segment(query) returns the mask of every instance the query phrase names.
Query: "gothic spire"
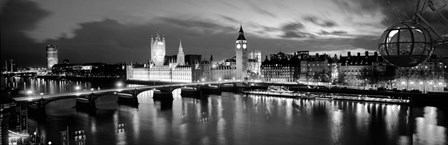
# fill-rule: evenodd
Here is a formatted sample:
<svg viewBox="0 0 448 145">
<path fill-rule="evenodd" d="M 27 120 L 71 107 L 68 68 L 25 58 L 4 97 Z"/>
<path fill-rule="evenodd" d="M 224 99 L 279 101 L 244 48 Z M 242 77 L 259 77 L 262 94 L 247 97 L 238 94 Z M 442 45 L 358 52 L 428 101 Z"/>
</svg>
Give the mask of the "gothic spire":
<svg viewBox="0 0 448 145">
<path fill-rule="evenodd" d="M 237 39 L 238 40 L 246 40 L 244 36 L 244 32 L 242 28 L 242 25 L 240 25 L 239 35 Z"/>
<path fill-rule="evenodd" d="M 180 39 L 179 49 L 178 50 L 179 54 L 181 51 L 183 54 L 183 49 L 182 44 Z"/>
</svg>

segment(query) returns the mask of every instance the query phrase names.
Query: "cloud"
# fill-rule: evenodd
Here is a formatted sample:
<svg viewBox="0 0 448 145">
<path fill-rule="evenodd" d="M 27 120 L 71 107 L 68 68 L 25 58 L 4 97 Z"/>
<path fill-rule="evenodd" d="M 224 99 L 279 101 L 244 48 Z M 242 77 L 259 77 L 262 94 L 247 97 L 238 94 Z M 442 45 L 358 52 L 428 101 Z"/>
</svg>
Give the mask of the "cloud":
<svg viewBox="0 0 448 145">
<path fill-rule="evenodd" d="M 329 32 L 324 30 L 320 30 L 322 31 L 317 34 L 322 35 L 345 35 L 348 33 L 345 31 L 333 31 Z"/>
<path fill-rule="evenodd" d="M 182 40 L 185 54 L 201 54 L 206 58 L 212 53 L 216 59 L 228 58 L 235 55 L 235 40 L 238 35 L 239 24 L 242 23 L 249 43 L 249 50 L 260 50 L 265 54 L 274 53 L 280 49 L 285 52 L 294 52 L 299 50 L 322 51 L 351 50 L 357 49 L 376 50 L 378 36 L 363 36 L 380 32 L 370 30 L 383 26 L 378 23 L 368 23 L 371 21 L 359 21 L 358 17 L 353 17 L 353 21 L 345 23 L 340 20 L 350 16 L 335 17 L 330 20 L 312 15 L 298 17 L 306 21 L 290 22 L 297 16 L 284 15 L 292 12 L 283 13 L 279 11 L 273 11 L 278 5 L 270 7 L 272 11 L 265 9 L 265 13 L 250 6 L 235 5 L 235 8 L 249 8 L 250 14 L 244 14 L 228 9 L 228 6 L 212 8 L 215 13 L 208 16 L 197 15 L 197 13 L 175 9 L 164 11 L 159 6 L 147 11 L 132 11 L 123 7 L 118 11 L 111 11 L 107 9 L 93 12 L 92 8 L 98 8 L 93 6 L 83 14 L 93 13 L 92 17 L 68 17 L 67 21 L 70 21 L 70 30 L 63 33 L 73 33 L 68 37 L 59 34 L 63 31 L 50 29 L 58 34 L 53 37 L 40 37 L 45 39 L 54 38 L 44 42 L 54 42 L 59 46 L 60 60 L 67 59 L 74 63 L 89 62 L 101 62 L 112 63 L 126 61 L 147 61 L 150 57 L 150 35 L 158 32 L 165 34 L 167 42 L 167 55 L 176 54 L 179 40 Z M 45 65 L 45 43 L 36 42 L 24 32 L 33 31 L 37 33 L 48 32 L 37 29 L 36 23 L 47 17 L 50 13 L 38 7 L 45 6 L 48 10 L 49 5 L 37 5 L 40 1 L 13 0 L 5 2 L 1 9 L 1 59 L 13 58 L 23 66 L 30 65 Z M 387 26 L 396 22 L 396 18 L 386 4 L 386 0 L 338 0 L 340 9 L 347 8 L 345 15 L 364 15 L 368 17 L 379 11 L 385 15 L 382 25 Z M 426 12 L 424 13 L 436 28 L 443 28 L 439 20 Z M 393 6 L 405 7 L 403 0 L 396 2 L 392 0 Z M 58 20 L 64 20 L 64 11 L 58 10 Z M 276 12 L 274 16 L 278 15 L 275 22 L 270 22 L 272 12 Z M 133 7 L 140 3 L 129 3 L 128 7 Z M 145 19 L 133 24 L 135 18 Z M 372 21 L 376 21 L 381 15 L 373 17 Z M 55 21 L 54 25 L 62 27 L 53 19 L 50 23 Z M 369 3 L 373 3 L 372 8 L 367 7 Z M 351 36 L 349 37 L 330 37 L 334 36 Z M 117 12 L 121 13 L 120 17 L 116 16 Z M 254 14 L 253 18 L 245 17 Z M 103 5 L 101 1 L 95 5 Z M 185 14 L 178 14 L 178 12 L 185 12 Z M 79 5 L 85 4 L 77 1 Z M 441 12 L 446 15 L 446 10 Z M 346 26 L 355 28 L 347 29 Z M 133 19 L 127 19 L 129 15 Z M 366 33 L 354 33 L 361 31 Z M 22 58 L 27 55 L 27 59 Z"/>
<path fill-rule="evenodd" d="M 388 0 L 334 0 L 333 2 L 339 7 L 342 12 L 346 14 L 363 15 L 370 15 L 375 14 L 376 11 L 380 10 L 383 6 L 384 5 L 380 2 L 383 1 L 390 1 Z M 408 3 L 408 0 L 398 0 L 401 1 L 407 1 Z"/>
<path fill-rule="evenodd" d="M 228 32 L 234 30 L 234 28 L 226 26 L 211 22 L 212 21 L 204 20 L 188 19 L 178 18 L 160 17 L 153 20 L 159 23 L 163 23 L 167 25 L 171 25 L 174 26 L 188 30 L 195 30 L 201 34 L 206 33 L 226 32 Z"/>
<path fill-rule="evenodd" d="M 25 0 L 10 0 L 5 2 L 0 14 L 1 48 L 1 60 L 2 62 L 8 59 L 14 59 L 17 64 L 24 66 L 35 65 L 31 63 L 45 64 L 45 45 L 36 42 L 25 34 L 25 32 L 32 30 L 36 27 L 36 23 L 50 14 L 46 11 L 38 7 L 38 5 L 31 1 Z M 24 58 L 26 55 L 26 59 Z"/>
<path fill-rule="evenodd" d="M 333 21 L 329 20 L 322 20 L 322 19 L 315 16 L 307 16 L 303 17 L 303 20 L 307 21 L 319 26 L 324 27 L 333 27 L 338 25 Z"/>
<path fill-rule="evenodd" d="M 66 38 L 68 37 L 61 37 L 49 40 L 46 42 L 52 42 L 57 44 L 59 49 L 59 57 L 62 59 L 68 59 L 72 62 L 78 63 L 85 62 L 124 62 L 127 60 L 132 60 L 145 61 L 149 53 L 148 49 L 150 48 L 150 32 L 156 30 L 150 25 L 127 25 L 121 24 L 114 20 L 106 19 L 102 21 L 96 22 L 83 23 L 79 25 L 80 28 L 73 31 L 74 37 Z"/>
<path fill-rule="evenodd" d="M 283 34 L 279 36 L 282 38 L 315 38 L 315 35 L 304 31 L 302 30 L 305 28 L 303 24 L 299 22 L 290 22 L 292 23 L 287 23 L 281 26 L 280 29 L 281 30 Z"/>
<path fill-rule="evenodd" d="M 254 10 L 260 14 L 271 17 L 276 18 L 277 16 L 273 13 L 270 12 L 255 5 L 251 5 Z"/>
<path fill-rule="evenodd" d="M 376 14 L 376 11 L 380 11 L 384 16 L 380 23 L 386 27 L 402 22 L 404 19 L 400 16 L 407 15 L 411 19 L 412 19 L 416 11 L 417 4 L 418 0 L 392 0 L 394 1 L 388 0 L 335 0 L 334 2 L 338 5 L 340 9 L 346 12 L 351 14 L 362 15 L 372 15 Z M 443 27 L 447 24 L 440 23 L 441 18 L 435 13 L 430 10 L 430 8 L 426 7 L 424 12 L 424 16 L 429 22 L 433 26 L 444 33 L 448 33 L 448 27 Z M 433 0 L 434 7 L 439 8 L 448 2 L 440 0 Z M 444 8 L 439 11 L 446 17 L 448 17 L 448 8 Z"/>
<path fill-rule="evenodd" d="M 317 37 L 313 34 L 304 32 L 296 31 L 288 31 L 286 32 L 282 35 L 280 36 L 283 38 L 313 38 Z"/>
<path fill-rule="evenodd" d="M 219 17 L 224 18 L 222 19 L 226 20 L 230 22 L 237 23 L 241 23 L 241 22 L 233 18 L 223 15 L 219 15 Z"/>
<path fill-rule="evenodd" d="M 91 62 L 102 62 L 111 63 L 135 61 L 143 62 L 150 59 L 150 36 L 159 33 L 165 35 L 167 45 L 166 49 L 167 55 L 172 55 L 177 54 L 179 40 L 182 40 L 183 47 L 186 54 L 197 54 L 208 55 L 213 51 L 214 57 L 219 58 L 234 56 L 234 41 L 238 34 L 238 27 L 232 28 L 205 21 L 197 20 L 185 20 L 170 18 L 158 18 L 160 19 L 157 23 L 135 24 L 124 24 L 115 20 L 107 19 L 96 22 L 91 22 L 79 24 L 79 28 L 72 32 L 75 37 L 61 37 L 46 41 L 56 43 L 58 46 L 61 59 L 68 59 L 72 62 L 76 63 Z M 197 27 L 204 29 L 196 29 Z M 220 30 L 227 30 L 226 32 Z"/>
<path fill-rule="evenodd" d="M 294 22 L 292 23 L 288 23 L 283 25 L 281 28 L 283 31 L 295 31 L 301 29 L 305 28 L 304 27 L 304 25 L 302 23 L 298 22 Z"/>
</svg>

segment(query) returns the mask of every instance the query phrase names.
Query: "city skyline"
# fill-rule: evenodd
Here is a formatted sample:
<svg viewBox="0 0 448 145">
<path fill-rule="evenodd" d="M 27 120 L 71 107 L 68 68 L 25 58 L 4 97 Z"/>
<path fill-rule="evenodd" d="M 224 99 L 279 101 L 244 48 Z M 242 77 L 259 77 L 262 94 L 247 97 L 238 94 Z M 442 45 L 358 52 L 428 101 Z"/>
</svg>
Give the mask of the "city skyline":
<svg viewBox="0 0 448 145">
<path fill-rule="evenodd" d="M 256 3 L 252 1 L 239 2 L 219 1 L 199 1 L 185 2 L 167 1 L 133 2 L 113 1 L 109 3 L 98 1 L 87 4 L 81 0 L 68 3 L 57 1 L 37 1 L 20 0 L 16 1 L 4 1 L 0 3 L 2 32 L 1 42 L 1 61 L 12 58 L 21 66 L 45 66 L 45 47 L 47 43 L 54 43 L 59 47 L 59 60 L 68 59 L 72 62 L 103 62 L 110 63 L 134 61 L 148 61 L 150 54 L 150 35 L 158 32 L 166 34 L 167 40 L 167 54 L 174 55 L 178 47 L 178 41 L 182 39 L 185 54 L 202 54 L 205 58 L 212 54 L 218 60 L 234 56 L 234 33 L 242 24 L 250 41 L 249 46 L 250 50 L 261 50 L 263 56 L 280 51 L 291 52 L 306 50 L 313 52 L 331 52 L 344 55 L 348 51 L 376 51 L 378 38 L 385 29 L 399 20 L 385 1 L 327 1 L 323 0 L 315 2 L 305 1 L 261 1 Z M 393 1 L 392 5 L 408 13 L 414 9 L 413 2 Z M 436 49 L 436 54 L 446 56 L 447 49 Z M 430 21 L 436 21 L 434 27 L 440 28 L 436 20 L 427 12 Z M 440 7 L 444 1 L 434 1 L 436 7 Z M 443 34 L 447 34 L 445 29 L 440 30 Z M 441 11 L 446 15 L 446 11 Z"/>
</svg>

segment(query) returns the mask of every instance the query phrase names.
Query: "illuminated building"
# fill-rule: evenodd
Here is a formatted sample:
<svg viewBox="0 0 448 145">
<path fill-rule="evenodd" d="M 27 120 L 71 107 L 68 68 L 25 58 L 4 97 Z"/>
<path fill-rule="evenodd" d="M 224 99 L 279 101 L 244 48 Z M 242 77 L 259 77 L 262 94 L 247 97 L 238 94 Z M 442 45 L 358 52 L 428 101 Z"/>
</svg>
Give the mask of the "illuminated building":
<svg viewBox="0 0 448 145">
<path fill-rule="evenodd" d="M 235 49 L 236 51 L 236 78 L 238 79 L 242 79 L 247 76 L 247 64 L 248 60 L 247 51 L 247 41 L 244 36 L 244 32 L 242 28 L 242 26 L 240 26 L 239 35 L 236 41 Z"/>
<path fill-rule="evenodd" d="M 396 79 L 394 82 L 394 88 L 400 89 L 413 90 L 418 90 L 423 92 L 434 91 L 443 91 L 447 89 L 448 69 L 448 57 L 439 57 L 433 54 L 427 61 L 420 64 L 416 66 L 409 68 L 400 68 L 396 70 Z"/>
<path fill-rule="evenodd" d="M 166 52 L 165 47 L 166 46 L 165 42 L 165 38 L 163 35 L 162 38 L 159 34 L 155 34 L 157 35 L 153 38 L 151 35 L 151 61 L 157 66 L 161 66 L 163 65 Z"/>
<path fill-rule="evenodd" d="M 86 63 L 82 64 L 57 64 L 52 67 L 52 74 L 61 76 L 74 77 L 101 77 L 118 78 L 124 76 L 125 72 L 125 69 L 123 64 L 115 64 L 95 63 Z"/>
<path fill-rule="evenodd" d="M 185 83 L 192 82 L 199 80 L 199 72 L 201 71 L 197 65 L 200 63 L 201 55 L 185 55 L 183 49 L 181 42 L 180 42 L 177 55 L 167 56 L 165 53 L 165 38 L 157 34 L 155 38 L 151 38 L 151 60 L 154 65 L 146 65 L 143 67 L 135 67 L 131 64 L 132 65 L 127 65 L 126 72 L 126 76 L 127 80 L 142 81 L 150 81 L 173 82 L 181 82 Z"/>
<path fill-rule="evenodd" d="M 270 55 L 270 59 L 266 58 L 261 65 L 261 73 L 264 80 L 264 81 L 271 82 L 294 82 L 298 79 L 300 68 L 300 61 L 296 55 L 292 55 L 283 53 L 284 52 L 278 52 L 280 53 Z"/>
<path fill-rule="evenodd" d="M 337 67 L 336 58 L 331 57 L 326 54 L 320 55 L 317 52 L 316 55 L 301 55 L 299 56 L 303 57 L 300 62 L 300 75 L 299 82 L 303 83 L 318 82 L 328 83 L 333 81 L 333 80 L 337 78 Z"/>
<path fill-rule="evenodd" d="M 7 59 L 5 62 L 5 71 L 8 72 L 16 72 L 17 70 L 17 65 L 14 61 L 14 59 Z"/>
<path fill-rule="evenodd" d="M 251 51 L 248 56 L 249 57 L 248 60 L 247 64 L 248 68 L 249 75 L 254 76 L 254 75 L 257 76 L 261 75 L 261 61 L 262 63 L 261 56 L 261 52 L 259 51 Z"/>
<path fill-rule="evenodd" d="M 53 65 L 58 64 L 58 49 L 57 49 L 55 44 L 49 44 L 47 45 L 46 46 L 47 63 L 47 69 L 50 70 L 52 69 Z"/>
<path fill-rule="evenodd" d="M 136 68 L 131 66 L 133 65 L 128 65 L 126 71 L 126 79 L 129 80 L 145 81 L 149 81 L 149 68 Z"/>
<path fill-rule="evenodd" d="M 260 76 L 261 56 L 261 52 L 257 51 L 254 51 L 248 54 L 247 51 L 248 48 L 242 27 L 240 27 L 239 34 L 235 43 L 236 56 L 222 61 L 213 61 L 213 57 L 211 55 L 210 60 L 202 60 L 200 55 L 185 55 L 184 53 L 182 43 L 179 44 L 177 55 L 165 56 L 165 39 L 158 35 L 154 38 L 151 39 L 151 64 L 147 65 L 146 67 L 140 68 L 128 65 L 126 71 L 128 80 L 151 81 L 176 82 L 186 82 L 209 81 L 214 81 L 236 79 L 242 79 L 248 77 L 247 72 L 250 72 L 251 76 Z"/>
<path fill-rule="evenodd" d="M 177 64 L 180 65 L 185 65 L 185 56 L 183 50 L 181 41 L 180 40 L 179 47 L 177 57 Z"/>
<path fill-rule="evenodd" d="M 369 71 L 369 72 L 366 73 L 374 73 L 370 71 L 375 71 L 382 74 L 381 77 L 386 78 L 386 71 L 387 63 L 383 60 L 382 56 L 381 58 L 376 51 L 373 55 L 369 55 L 369 51 L 365 51 L 365 53 L 363 57 L 359 51 L 356 56 L 351 55 L 351 52 L 347 52 L 347 56 L 340 56 L 339 63 L 338 61 L 339 67 L 339 71 L 341 79 L 340 83 L 345 85 L 348 86 L 358 87 L 363 87 L 367 85 L 369 80 L 365 79 L 362 79 L 363 71 Z M 374 86 L 368 86 L 371 87 L 377 87 L 378 84 L 374 84 Z M 375 78 L 370 78 L 373 79 Z"/>
</svg>

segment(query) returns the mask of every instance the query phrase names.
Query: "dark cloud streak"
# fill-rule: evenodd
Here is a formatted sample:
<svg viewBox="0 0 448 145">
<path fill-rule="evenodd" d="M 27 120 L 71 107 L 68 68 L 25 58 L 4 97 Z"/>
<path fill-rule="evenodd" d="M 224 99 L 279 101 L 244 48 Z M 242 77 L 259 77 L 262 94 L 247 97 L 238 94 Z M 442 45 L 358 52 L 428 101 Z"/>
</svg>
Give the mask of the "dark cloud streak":
<svg viewBox="0 0 448 145">
<path fill-rule="evenodd" d="M 347 35 L 347 32 L 345 31 L 333 31 L 329 32 L 324 30 L 320 30 L 322 31 L 317 34 L 322 35 L 338 35 L 343 36 Z"/>
<path fill-rule="evenodd" d="M 333 27 L 338 25 L 333 21 L 329 20 L 322 20 L 322 19 L 315 16 L 306 16 L 302 19 L 304 20 L 312 23 L 316 25 L 318 25 L 322 27 Z"/>
</svg>

